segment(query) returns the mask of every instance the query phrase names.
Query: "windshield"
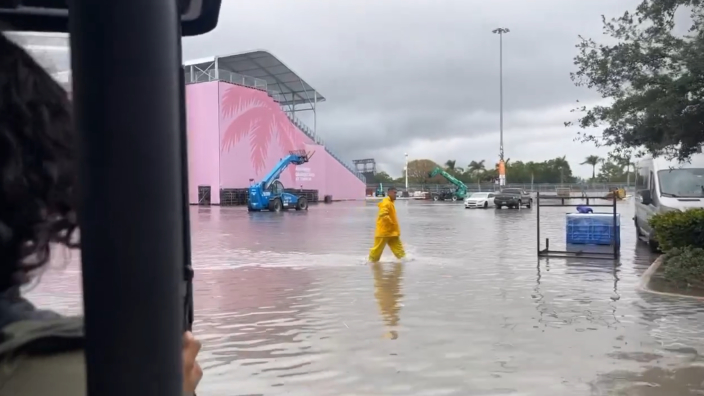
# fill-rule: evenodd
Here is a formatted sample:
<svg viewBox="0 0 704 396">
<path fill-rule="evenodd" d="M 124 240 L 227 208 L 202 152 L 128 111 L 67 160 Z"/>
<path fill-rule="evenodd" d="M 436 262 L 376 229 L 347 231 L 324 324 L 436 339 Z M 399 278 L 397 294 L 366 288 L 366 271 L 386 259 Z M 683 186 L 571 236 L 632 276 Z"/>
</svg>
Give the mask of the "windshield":
<svg viewBox="0 0 704 396">
<path fill-rule="evenodd" d="M 488 197 L 488 193 L 475 193 L 471 195 L 471 198 L 484 198 Z"/>
<path fill-rule="evenodd" d="M 690 168 L 688 169 L 679 169 L 658 171 L 658 175 L 660 191 L 663 196 L 682 197 L 704 197 L 704 168 Z"/>
</svg>

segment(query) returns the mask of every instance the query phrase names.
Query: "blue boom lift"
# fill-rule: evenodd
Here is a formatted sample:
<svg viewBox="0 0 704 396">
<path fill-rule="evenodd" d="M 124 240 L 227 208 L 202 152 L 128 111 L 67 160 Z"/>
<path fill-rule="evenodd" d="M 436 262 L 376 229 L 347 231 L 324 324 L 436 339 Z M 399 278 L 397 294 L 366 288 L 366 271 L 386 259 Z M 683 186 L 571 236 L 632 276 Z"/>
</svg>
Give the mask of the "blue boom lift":
<svg viewBox="0 0 704 396">
<path fill-rule="evenodd" d="M 292 207 L 298 210 L 308 210 L 308 203 L 305 197 L 300 197 L 290 193 L 284 192 L 284 186 L 278 179 L 282 172 L 291 164 L 298 165 L 308 162 L 313 153 L 309 155 L 303 150 L 296 150 L 291 152 L 276 165 L 272 171 L 267 174 L 261 182 L 251 185 L 249 189 L 248 208 L 249 211 L 256 211 L 267 210 L 275 212 L 288 209 Z"/>
</svg>

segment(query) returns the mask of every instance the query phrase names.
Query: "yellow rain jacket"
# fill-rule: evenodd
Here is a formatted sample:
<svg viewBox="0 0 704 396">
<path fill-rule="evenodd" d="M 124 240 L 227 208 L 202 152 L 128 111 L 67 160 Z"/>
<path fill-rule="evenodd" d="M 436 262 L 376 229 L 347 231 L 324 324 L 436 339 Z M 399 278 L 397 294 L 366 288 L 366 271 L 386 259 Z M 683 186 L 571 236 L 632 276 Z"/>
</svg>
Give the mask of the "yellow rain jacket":
<svg viewBox="0 0 704 396">
<path fill-rule="evenodd" d="M 376 225 L 375 237 L 396 237 L 400 236 L 400 229 L 397 218 L 394 202 L 389 197 L 385 197 L 378 205 L 379 209 Z"/>
</svg>

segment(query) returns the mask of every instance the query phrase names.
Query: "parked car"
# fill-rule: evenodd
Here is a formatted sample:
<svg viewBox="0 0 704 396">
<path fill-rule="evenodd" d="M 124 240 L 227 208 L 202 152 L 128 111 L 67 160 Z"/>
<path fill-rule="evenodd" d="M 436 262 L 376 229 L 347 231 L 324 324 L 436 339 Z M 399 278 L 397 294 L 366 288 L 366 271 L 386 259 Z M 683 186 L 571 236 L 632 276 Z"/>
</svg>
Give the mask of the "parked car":
<svg viewBox="0 0 704 396">
<path fill-rule="evenodd" d="M 465 199 L 464 204 L 466 209 L 473 208 L 488 208 L 494 206 L 494 200 L 495 194 L 490 192 L 477 192 L 472 194 L 472 195 Z"/>
<path fill-rule="evenodd" d="M 517 188 L 505 188 L 495 196 L 494 200 L 495 208 L 500 210 L 503 206 L 510 208 L 519 208 L 523 206 L 530 209 L 532 206 L 533 200 L 530 194 L 524 190 Z"/>
</svg>

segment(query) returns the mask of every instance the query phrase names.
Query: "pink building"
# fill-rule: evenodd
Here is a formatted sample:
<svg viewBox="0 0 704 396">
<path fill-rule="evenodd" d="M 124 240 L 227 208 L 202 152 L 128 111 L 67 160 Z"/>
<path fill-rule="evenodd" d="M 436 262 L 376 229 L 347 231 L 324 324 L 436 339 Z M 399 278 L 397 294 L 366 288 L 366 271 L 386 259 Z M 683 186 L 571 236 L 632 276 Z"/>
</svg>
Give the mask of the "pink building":
<svg viewBox="0 0 704 396">
<path fill-rule="evenodd" d="M 332 195 L 334 200 L 349 200 L 364 199 L 366 184 L 363 176 L 338 158 L 314 132 L 295 117 L 295 113 L 307 110 L 315 112 L 317 103 L 326 99 L 272 55 L 263 50 L 237 55 L 197 60 L 186 64 L 186 99 L 188 132 L 190 203 L 197 204 L 201 198 L 198 191 L 210 191 L 210 203 L 221 204 L 221 192 L 233 189 L 247 189 L 251 178 L 258 182 L 291 150 L 304 149 L 313 155 L 308 163 L 290 167 L 279 177 L 285 187 L 317 191 L 321 201 L 325 195 Z"/>
</svg>

